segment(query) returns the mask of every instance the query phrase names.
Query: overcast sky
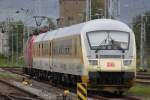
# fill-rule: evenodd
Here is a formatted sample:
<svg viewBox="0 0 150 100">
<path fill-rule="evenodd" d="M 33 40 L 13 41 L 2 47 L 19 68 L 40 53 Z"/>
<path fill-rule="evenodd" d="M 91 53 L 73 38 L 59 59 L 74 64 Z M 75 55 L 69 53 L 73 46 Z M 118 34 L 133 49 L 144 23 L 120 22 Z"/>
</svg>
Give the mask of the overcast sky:
<svg viewBox="0 0 150 100">
<path fill-rule="evenodd" d="M 48 16 L 52 18 L 54 20 L 58 18 L 59 14 L 58 8 L 59 6 L 58 0 L 0 0 L 0 21 L 6 19 L 6 17 L 11 17 L 19 19 L 25 20 L 27 24 L 33 24 L 35 22 L 33 18 L 32 17 L 36 15 L 40 16 L 40 15 L 44 16 Z M 19 13 L 16 13 L 16 11 L 19 11 Z M 24 10 L 21 9 L 23 8 Z"/>
<path fill-rule="evenodd" d="M 34 22 L 34 18 L 33 20 L 32 16 L 37 15 L 49 16 L 50 17 L 54 20 L 58 18 L 59 16 L 59 5 L 58 0 L 0 0 L 0 21 L 5 20 L 7 16 L 19 19 L 23 19 L 25 20 L 27 24 L 33 24 Z M 145 10 L 150 10 L 150 0 L 120 0 L 120 11 L 119 20 L 120 20 L 126 23 L 130 23 L 131 22 L 133 17 L 140 14 L 142 12 L 147 11 Z M 20 13 L 15 13 L 16 11 L 20 11 Z M 28 13 L 24 13 L 28 10 L 29 8 Z M 21 10 L 22 7 L 25 10 Z M 42 2 L 39 2 L 40 1 Z"/>
</svg>

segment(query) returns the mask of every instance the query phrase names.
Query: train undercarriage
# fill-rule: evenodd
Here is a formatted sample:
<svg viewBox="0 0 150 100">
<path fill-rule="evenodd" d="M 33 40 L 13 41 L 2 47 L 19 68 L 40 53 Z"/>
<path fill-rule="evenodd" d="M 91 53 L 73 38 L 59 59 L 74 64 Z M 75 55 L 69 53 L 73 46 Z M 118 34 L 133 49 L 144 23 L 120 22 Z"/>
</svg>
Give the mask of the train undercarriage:
<svg viewBox="0 0 150 100">
<path fill-rule="evenodd" d="M 120 95 L 127 90 L 134 84 L 135 78 L 135 73 L 133 72 L 89 72 L 89 76 L 88 85 L 89 90 L 99 90 L 112 92 Z M 24 73 L 30 75 L 31 78 L 34 78 L 38 80 L 49 80 L 56 84 L 59 84 L 67 86 L 72 86 L 76 87 L 77 83 L 78 82 L 82 82 L 82 80 L 81 76 L 74 75 L 61 73 L 46 71 L 38 69 L 30 68 L 28 68 L 24 67 L 23 69 Z"/>
</svg>

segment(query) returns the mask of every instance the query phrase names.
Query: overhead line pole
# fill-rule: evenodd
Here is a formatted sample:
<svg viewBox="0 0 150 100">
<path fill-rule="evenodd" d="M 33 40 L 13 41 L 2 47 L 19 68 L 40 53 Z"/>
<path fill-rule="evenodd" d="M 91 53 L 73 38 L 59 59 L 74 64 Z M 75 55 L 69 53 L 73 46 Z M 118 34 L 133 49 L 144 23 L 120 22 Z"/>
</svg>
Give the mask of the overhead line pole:
<svg viewBox="0 0 150 100">
<path fill-rule="evenodd" d="M 92 20 L 91 19 L 91 0 L 86 0 L 86 21 Z"/>
<path fill-rule="evenodd" d="M 147 71 L 147 61 L 146 57 L 147 59 L 145 52 L 145 46 L 146 36 L 146 32 L 145 28 L 146 30 L 145 23 L 145 19 L 144 21 L 145 15 L 142 15 L 141 18 L 141 30 L 140 43 L 140 66 L 143 71 Z"/>
<path fill-rule="evenodd" d="M 107 18 L 108 12 L 108 3 L 107 5 L 108 0 L 105 0 L 104 11 L 104 18 Z"/>
</svg>

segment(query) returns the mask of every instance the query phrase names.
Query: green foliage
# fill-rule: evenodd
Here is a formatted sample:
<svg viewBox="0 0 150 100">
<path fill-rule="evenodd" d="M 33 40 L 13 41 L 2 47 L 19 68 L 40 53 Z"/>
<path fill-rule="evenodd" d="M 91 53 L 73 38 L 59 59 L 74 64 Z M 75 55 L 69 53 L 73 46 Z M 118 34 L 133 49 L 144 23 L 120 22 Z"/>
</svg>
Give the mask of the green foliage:
<svg viewBox="0 0 150 100">
<path fill-rule="evenodd" d="M 12 58 L 14 59 L 13 63 L 11 57 L 5 57 L 5 56 L 0 54 L 0 67 L 22 67 L 23 65 L 23 59 L 24 58 L 20 57 L 17 63 L 15 60 L 16 57 Z"/>
<path fill-rule="evenodd" d="M 141 19 L 140 21 L 141 17 L 140 16 L 136 16 L 138 17 L 135 17 L 133 21 L 134 21 L 133 24 L 133 29 L 135 34 L 136 42 L 137 52 L 139 52 L 140 48 L 140 31 L 141 23 Z"/>
<path fill-rule="evenodd" d="M 47 17 L 45 18 L 47 18 L 46 25 L 45 25 L 42 27 L 34 29 L 33 34 L 33 35 L 37 35 L 41 33 L 47 32 L 48 31 L 55 30 L 56 29 L 56 25 L 54 23 L 51 18 Z"/>
<path fill-rule="evenodd" d="M 135 33 L 135 34 L 136 39 L 137 47 L 138 52 L 140 48 L 140 39 L 141 25 L 141 16 L 138 16 L 134 18 L 133 21 L 133 29 Z M 148 44 L 150 41 L 150 33 L 149 35 L 150 31 L 150 11 L 148 11 L 144 14 L 147 16 L 147 20 L 145 19 L 144 19 L 146 22 L 146 40 L 148 48 L 149 50 L 150 48 L 150 44 Z"/>
<path fill-rule="evenodd" d="M 56 29 L 56 26 L 50 17 L 49 19 L 48 17 L 47 21 L 49 29 L 50 30 L 52 30 Z"/>
<path fill-rule="evenodd" d="M 7 58 L 2 54 L 0 54 L 0 58 Z"/>
<path fill-rule="evenodd" d="M 23 22 L 19 21 L 17 22 L 13 22 L 10 24 L 11 30 L 9 34 L 10 34 L 9 37 L 9 43 L 10 51 L 14 51 L 14 53 L 17 52 L 17 49 L 19 53 L 21 53 L 23 49 L 23 30 L 24 26 Z"/>
<path fill-rule="evenodd" d="M 95 15 L 98 14 L 102 14 L 100 13 L 104 14 L 104 4 L 105 0 L 92 0 L 91 4 L 92 10 L 91 8 L 92 12 L 91 10 L 92 14 L 91 12 L 92 17 L 91 15 L 92 19 L 97 19 L 99 17 Z M 102 9 L 102 11 L 99 10 Z"/>
<path fill-rule="evenodd" d="M 138 59 L 139 59 L 140 53 L 140 43 L 141 29 L 141 16 L 139 15 L 140 16 L 136 16 L 133 20 L 133 32 L 134 30 L 136 40 L 137 54 Z M 144 48 L 147 53 L 148 54 L 146 54 L 148 59 L 150 59 L 150 55 L 149 57 L 150 53 L 150 43 L 149 45 L 150 41 L 150 33 L 149 35 L 150 31 L 150 11 L 147 11 L 145 14 L 145 16 L 147 16 L 147 20 L 146 17 L 144 18 L 145 23 L 146 27 L 146 44 L 145 48 Z M 150 65 L 150 60 L 148 60 L 148 65 Z M 139 63 L 138 64 L 139 66 Z"/>
<path fill-rule="evenodd" d="M 136 85 L 129 90 L 129 94 L 131 94 L 145 97 L 146 99 L 146 97 L 150 97 L 149 93 L 150 95 L 150 86 L 146 85 L 142 85 L 138 84 Z"/>
<path fill-rule="evenodd" d="M 14 74 L 4 72 L 6 73 L 4 73 L 0 72 L 0 79 L 2 79 L 13 78 L 18 77 Z"/>
</svg>

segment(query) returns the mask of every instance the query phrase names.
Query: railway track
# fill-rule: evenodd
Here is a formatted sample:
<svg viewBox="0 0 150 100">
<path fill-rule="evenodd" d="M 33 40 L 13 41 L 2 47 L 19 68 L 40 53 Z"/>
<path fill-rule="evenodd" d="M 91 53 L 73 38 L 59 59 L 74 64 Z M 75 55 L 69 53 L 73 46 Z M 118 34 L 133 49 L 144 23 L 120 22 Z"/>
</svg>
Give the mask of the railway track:
<svg viewBox="0 0 150 100">
<path fill-rule="evenodd" d="M 118 95 L 108 92 L 97 92 L 95 93 L 90 93 L 90 95 L 89 96 L 93 98 L 95 99 L 93 100 L 142 100 L 138 97 L 134 96 L 122 95 Z"/>
<path fill-rule="evenodd" d="M 100 94 L 93 93 L 89 93 L 88 97 L 93 99 L 90 100 L 142 100 L 138 98 L 137 97 L 129 96 L 119 96 L 109 93 L 104 93 L 103 95 L 103 92 L 100 92 Z M 62 92 L 64 90 L 68 87 L 64 87 L 61 85 L 55 85 L 54 83 L 45 81 L 39 81 L 33 80 L 32 82 L 36 84 L 35 82 L 38 82 L 38 86 L 37 84 L 36 87 L 44 86 L 43 87 L 45 86 L 42 84 L 46 84 L 46 86 L 44 87 L 48 87 L 49 85 L 53 86 L 50 88 L 56 87 L 61 89 Z M 9 71 L 9 72 L 20 75 L 24 77 L 25 76 L 26 76 L 28 75 L 24 75 L 21 69 L 19 68 L 11 69 L 13 68 L 3 68 L 3 70 Z M 69 87 L 69 90 L 74 93 L 76 92 L 76 89 L 72 89 L 72 87 Z M 44 88 L 43 88 L 43 89 L 48 91 L 51 92 L 53 92 L 46 89 L 48 88 Z M 55 90 L 54 88 L 53 90 Z M 57 94 L 59 94 L 58 92 Z"/>
<path fill-rule="evenodd" d="M 2 100 L 42 100 L 44 99 L 40 98 L 37 96 L 29 92 L 15 86 L 10 83 L 6 82 L 8 81 L 2 80 L 0 78 L 0 98 L 2 98 Z"/>
<path fill-rule="evenodd" d="M 136 76 L 136 81 L 137 83 L 150 85 L 150 74 L 149 73 L 139 72 L 138 72 Z"/>
<path fill-rule="evenodd" d="M 23 73 L 21 69 L 19 68 L 20 69 L 16 68 L 15 69 L 9 68 L 2 68 L 3 70 L 14 74 L 18 74 L 17 75 L 27 79 L 32 83 L 32 87 L 37 89 L 42 90 L 42 94 L 40 91 L 40 96 L 43 95 L 51 94 L 52 95 L 48 95 L 48 98 L 50 97 L 55 98 L 55 97 L 59 99 L 57 100 L 63 100 L 62 98 L 64 97 L 62 96 L 64 91 L 65 90 L 67 89 L 62 87 L 63 86 L 57 85 L 49 81 L 46 81 L 38 80 L 35 78 L 34 77 L 29 79 L 29 76 L 24 74 Z M 75 99 L 74 98 L 76 97 L 71 93 L 70 92 L 71 98 L 73 98 L 74 99 L 70 99 L 71 100 L 77 100 Z M 54 100 L 56 99 L 47 99 L 50 100 Z"/>
<path fill-rule="evenodd" d="M 3 70 L 11 72 L 15 74 L 18 74 L 23 76 L 24 75 L 22 69 L 23 68 L 17 68 L 19 67 L 13 68 L 9 68 L 5 67 L 7 68 L 2 68 Z"/>
</svg>

